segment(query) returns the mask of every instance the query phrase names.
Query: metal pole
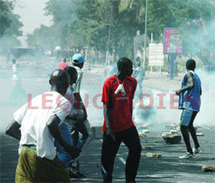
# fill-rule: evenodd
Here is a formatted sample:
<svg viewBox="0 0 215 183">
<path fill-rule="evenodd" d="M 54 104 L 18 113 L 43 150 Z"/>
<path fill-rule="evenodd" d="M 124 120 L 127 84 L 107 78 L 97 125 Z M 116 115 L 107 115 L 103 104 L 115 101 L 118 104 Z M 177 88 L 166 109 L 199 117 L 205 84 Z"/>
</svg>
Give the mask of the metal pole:
<svg viewBox="0 0 215 183">
<path fill-rule="evenodd" d="M 211 42 L 212 46 L 211 44 L 212 50 L 211 48 L 212 58 L 210 62 L 213 64 L 215 64 L 214 59 L 215 61 L 215 56 L 214 52 L 215 46 L 215 37 L 213 33 L 215 29 L 215 21 L 214 23 L 215 17 L 215 2 L 214 1 L 212 2 L 211 15 L 212 28 L 212 32 L 211 37 L 212 35 L 211 39 L 213 40 Z"/>
<path fill-rule="evenodd" d="M 113 6 L 112 5 L 111 10 L 110 14 L 111 12 L 110 19 L 109 29 L 108 36 L 107 50 L 106 55 L 106 64 L 111 64 L 109 63 L 110 61 L 110 57 L 109 53 L 110 49 L 111 36 L 111 32 L 113 17 Z"/>
<path fill-rule="evenodd" d="M 210 26 L 212 26 L 211 41 L 211 57 L 210 62 L 211 64 L 215 64 L 214 62 L 215 60 L 215 56 L 214 52 L 215 46 L 215 37 L 213 33 L 215 30 L 215 20 L 214 22 L 215 18 L 215 1 L 213 0 L 208 0 L 208 1 L 211 5 L 211 19 L 212 25 Z"/>
<path fill-rule="evenodd" d="M 134 60 L 136 60 L 136 35 L 133 40 L 134 48 Z"/>
<path fill-rule="evenodd" d="M 147 20 L 148 6 L 148 0 L 146 0 L 146 2 L 145 7 L 146 5 L 145 9 L 146 7 L 145 12 L 145 26 L 144 41 L 144 68 L 146 72 L 146 48 L 147 34 Z"/>
<path fill-rule="evenodd" d="M 174 64 L 175 54 L 170 54 L 170 78 L 171 80 L 174 79 Z"/>
<path fill-rule="evenodd" d="M 109 64 L 110 58 L 109 54 L 110 48 L 110 44 L 111 30 L 111 23 L 109 26 L 108 40 L 107 50 L 106 55 L 107 53 L 106 58 L 106 64 L 109 65 L 110 63 Z"/>
</svg>

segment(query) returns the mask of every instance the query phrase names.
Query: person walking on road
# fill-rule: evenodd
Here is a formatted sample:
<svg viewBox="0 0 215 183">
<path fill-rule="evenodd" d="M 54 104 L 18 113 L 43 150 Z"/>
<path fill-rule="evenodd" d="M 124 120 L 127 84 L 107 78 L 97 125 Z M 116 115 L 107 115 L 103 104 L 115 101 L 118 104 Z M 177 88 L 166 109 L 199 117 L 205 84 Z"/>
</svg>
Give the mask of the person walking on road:
<svg viewBox="0 0 215 183">
<path fill-rule="evenodd" d="M 86 143 L 89 136 L 90 123 L 89 122 L 87 118 L 87 112 L 82 99 L 80 93 L 81 82 L 83 77 L 83 71 L 82 69 L 84 65 L 85 59 L 83 55 L 79 53 L 77 53 L 73 55 L 72 60 L 72 67 L 74 67 L 77 71 L 77 78 L 76 82 L 72 85 L 75 99 L 75 103 L 74 107 L 76 114 L 76 119 L 72 129 L 71 128 L 72 133 L 72 137 L 73 143 L 77 148 L 81 149 L 88 143 Z M 79 160 L 77 157 L 74 162 L 72 164 L 71 170 L 73 170 L 71 175 L 78 178 L 85 177 L 81 172 L 80 174 L 80 165 Z M 81 133 L 81 138 L 80 136 Z"/>
<path fill-rule="evenodd" d="M 76 82 L 73 85 L 73 89 L 75 100 L 75 107 L 77 114 L 79 111 L 81 117 L 76 124 L 74 128 L 75 130 L 73 134 L 73 142 L 77 147 L 81 149 L 87 141 L 89 134 L 88 130 L 90 125 L 88 120 L 87 119 L 87 112 L 82 99 L 80 93 L 81 82 L 83 77 L 83 73 L 82 69 L 84 65 L 85 59 L 83 55 L 79 53 L 73 55 L 72 60 L 73 67 L 77 70 L 77 74 L 78 73 Z M 82 137 L 80 139 L 79 136 L 79 131 L 82 135 Z"/>
<path fill-rule="evenodd" d="M 201 96 L 202 92 L 201 85 L 201 81 L 199 77 L 195 72 L 196 64 L 195 60 L 191 59 L 187 60 L 186 65 L 187 72 L 184 77 L 180 89 L 176 91 L 176 94 L 179 95 L 179 109 L 182 109 L 180 124 L 181 131 L 187 150 L 187 152 L 183 155 L 178 158 L 184 159 L 191 158 L 196 154 L 201 152 L 202 151 L 199 144 L 193 124 L 196 116 L 200 109 L 201 101 Z M 195 146 L 194 146 L 192 150 L 189 137 L 189 131 L 191 135 Z"/>
<path fill-rule="evenodd" d="M 132 112 L 133 100 L 137 84 L 136 78 L 131 77 L 133 64 L 132 65 L 132 61 L 127 58 L 123 57 L 118 60 L 117 65 L 118 69 L 118 73 L 110 77 L 104 82 L 102 96 L 102 100 L 104 108 L 104 117 L 103 132 L 104 130 L 103 139 L 101 160 L 103 180 L 105 182 L 112 182 L 112 175 L 114 164 L 114 160 L 120 146 L 122 141 L 129 149 L 129 153 L 127 158 L 125 172 L 126 178 L 126 182 L 135 182 L 135 180 L 139 164 L 141 153 L 141 146 L 139 136 L 136 128 L 132 119 Z"/>
<path fill-rule="evenodd" d="M 75 147 L 67 143 L 61 134 L 59 126 L 70 112 L 71 104 L 64 96 L 69 85 L 69 76 L 65 71 L 59 70 L 55 70 L 51 75 L 49 82 L 51 85 L 51 91 L 38 95 L 31 100 L 14 113 L 14 119 L 10 125 L 6 128 L 6 134 L 20 140 L 19 145 L 19 158 L 16 170 L 16 175 L 15 179 L 16 183 L 29 182 L 70 182 L 69 176 L 65 170 L 63 165 L 57 157 L 57 153 L 54 144 L 54 138 L 58 141 L 71 156 L 76 157 L 79 155 L 80 151 Z"/>
</svg>

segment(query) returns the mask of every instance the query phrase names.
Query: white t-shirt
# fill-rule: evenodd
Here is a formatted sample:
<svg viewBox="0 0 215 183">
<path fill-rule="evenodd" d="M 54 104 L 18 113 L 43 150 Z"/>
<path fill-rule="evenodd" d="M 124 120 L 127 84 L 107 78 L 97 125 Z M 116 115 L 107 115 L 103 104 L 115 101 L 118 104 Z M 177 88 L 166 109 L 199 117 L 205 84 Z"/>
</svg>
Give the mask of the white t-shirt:
<svg viewBox="0 0 215 183">
<path fill-rule="evenodd" d="M 74 66 L 73 66 L 77 71 L 77 80 L 76 81 L 73 85 L 73 87 L 74 91 L 72 92 L 76 93 L 80 93 L 80 88 L 83 75 L 83 73 L 82 69 L 78 68 L 80 67 Z"/>
<path fill-rule="evenodd" d="M 16 72 L 16 64 L 13 64 L 12 67 L 13 74 L 14 73 Z"/>
<path fill-rule="evenodd" d="M 71 105 L 71 113 L 70 111 L 69 117 L 74 117 L 75 115 L 76 119 L 76 120 L 72 119 L 65 119 L 64 124 L 66 124 L 69 128 L 73 128 L 75 123 L 77 123 L 77 120 L 81 120 L 82 118 L 83 120 L 84 111 L 83 109 L 79 109 L 75 108 L 75 102 L 76 102 L 73 92 L 73 87 L 70 85 L 67 90 L 65 97 L 70 101 Z"/>
<path fill-rule="evenodd" d="M 56 154 L 56 150 L 54 144 L 54 137 L 50 133 L 47 124 L 51 116 L 55 115 L 63 122 L 65 118 L 70 112 L 71 104 L 67 99 L 57 92 L 50 92 L 44 93 L 35 97 L 26 104 L 24 105 L 18 110 L 14 114 L 14 119 L 22 126 L 20 127 L 21 133 L 21 137 L 19 151 L 20 152 L 22 145 L 27 144 L 35 144 L 37 151 L 37 155 L 42 158 L 44 157 L 51 160 L 55 158 Z"/>
<path fill-rule="evenodd" d="M 71 110 L 69 116 L 72 117 L 73 117 L 75 113 L 74 109 L 75 110 L 74 106 L 75 104 L 75 98 L 73 92 L 73 88 L 70 84 L 66 92 L 65 97 L 70 101 L 71 105 Z"/>
</svg>

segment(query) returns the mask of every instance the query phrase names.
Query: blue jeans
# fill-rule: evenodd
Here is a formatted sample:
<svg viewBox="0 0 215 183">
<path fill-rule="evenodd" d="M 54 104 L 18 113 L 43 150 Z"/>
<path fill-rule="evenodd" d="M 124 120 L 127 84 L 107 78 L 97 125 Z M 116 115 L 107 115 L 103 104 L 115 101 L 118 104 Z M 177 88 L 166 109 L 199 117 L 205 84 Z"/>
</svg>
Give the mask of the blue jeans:
<svg viewBox="0 0 215 183">
<path fill-rule="evenodd" d="M 57 155 L 59 160 L 63 163 L 65 168 L 68 168 L 70 164 L 71 163 L 73 162 L 73 158 L 71 156 L 57 140 L 55 140 L 55 146 L 58 153 Z M 73 143 L 70 131 L 66 124 L 62 123 L 59 127 L 62 135 L 68 144 L 73 144 Z"/>
</svg>

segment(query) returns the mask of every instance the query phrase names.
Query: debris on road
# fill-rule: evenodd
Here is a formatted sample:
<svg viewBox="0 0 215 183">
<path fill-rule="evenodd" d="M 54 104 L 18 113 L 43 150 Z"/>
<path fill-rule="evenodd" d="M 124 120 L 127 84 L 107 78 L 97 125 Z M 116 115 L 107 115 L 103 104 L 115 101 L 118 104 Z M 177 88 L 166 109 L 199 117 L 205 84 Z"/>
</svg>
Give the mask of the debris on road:
<svg viewBox="0 0 215 183">
<path fill-rule="evenodd" d="M 152 153 L 148 152 L 144 155 L 146 155 L 146 157 L 151 158 L 161 158 L 162 156 L 163 155 L 156 153 Z"/>
<path fill-rule="evenodd" d="M 215 167 L 213 166 L 202 166 L 202 168 L 201 168 L 203 172 L 215 172 Z"/>
<path fill-rule="evenodd" d="M 162 137 L 166 143 L 174 144 L 179 143 L 181 139 L 181 135 L 178 134 L 176 130 L 171 130 L 170 132 L 166 132 L 162 133 Z"/>
<path fill-rule="evenodd" d="M 204 134 L 202 133 L 196 133 L 196 136 L 204 136 Z"/>
</svg>

